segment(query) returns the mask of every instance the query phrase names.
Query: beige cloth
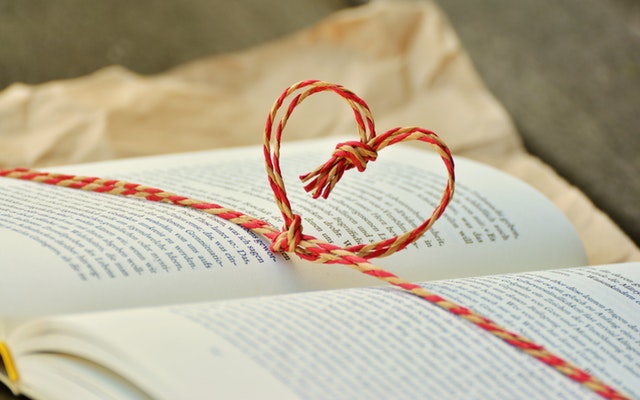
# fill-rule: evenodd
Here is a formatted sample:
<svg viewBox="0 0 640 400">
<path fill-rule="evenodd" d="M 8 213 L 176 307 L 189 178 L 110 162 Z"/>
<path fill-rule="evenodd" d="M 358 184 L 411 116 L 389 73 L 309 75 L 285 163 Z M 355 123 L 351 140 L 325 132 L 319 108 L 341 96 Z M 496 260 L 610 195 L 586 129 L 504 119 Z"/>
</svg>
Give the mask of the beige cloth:
<svg viewBox="0 0 640 400">
<path fill-rule="evenodd" d="M 559 178 L 550 168 L 526 153 L 508 115 L 483 85 L 447 20 L 434 4 L 426 2 L 395 2 L 372 2 L 366 6 L 338 12 L 319 24 L 287 38 L 239 53 L 199 60 L 157 76 L 142 77 L 115 65 L 85 77 L 33 86 L 15 84 L 0 94 L 0 166 L 40 167 L 114 158 L 260 143 L 265 119 L 274 100 L 284 88 L 297 81 L 314 78 L 342 84 L 356 92 L 370 104 L 380 131 L 396 126 L 418 125 L 437 131 L 454 152 L 498 167 L 530 183 L 548 196 L 563 210 L 579 231 L 592 263 L 607 263 L 640 259 L 640 252 L 624 234 L 581 193 Z M 297 110 L 285 134 L 286 139 L 353 133 L 355 125 L 347 105 L 335 96 L 324 94 L 312 98 Z"/>
</svg>

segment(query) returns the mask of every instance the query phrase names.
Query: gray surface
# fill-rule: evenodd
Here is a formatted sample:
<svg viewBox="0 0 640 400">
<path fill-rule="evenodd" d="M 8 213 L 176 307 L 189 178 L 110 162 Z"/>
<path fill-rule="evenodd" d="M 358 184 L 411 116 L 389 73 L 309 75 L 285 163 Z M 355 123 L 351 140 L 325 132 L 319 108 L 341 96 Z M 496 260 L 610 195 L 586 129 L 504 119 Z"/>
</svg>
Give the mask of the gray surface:
<svg viewBox="0 0 640 400">
<path fill-rule="evenodd" d="M 440 0 L 486 83 L 512 115 L 530 151 L 551 165 L 571 182 L 579 187 L 640 244 L 640 160 L 637 156 L 640 150 L 640 3 L 633 0 L 488 0 L 473 2 L 465 0 Z M 248 47 L 296 30 L 320 19 L 350 2 L 337 0 L 279 1 L 225 1 L 185 0 L 178 2 L 149 2 L 60 0 L 56 2 L 0 0 L 0 89 L 15 81 L 34 83 L 86 74 L 106 65 L 117 63 L 142 73 L 155 73 L 197 57 Z M 11 398 L 5 389 L 0 388 L 0 399 Z"/>
<path fill-rule="evenodd" d="M 212 0 L 150 1 L 104 0 L 61 0 L 53 2 L 33 0 L 0 0 L 0 89 L 15 81 L 38 83 L 53 79 L 69 78 L 89 73 L 109 64 L 120 64 L 140 73 L 156 73 L 197 57 L 249 47 L 305 27 L 348 3 L 341 0 L 272 1 L 250 0 L 232 1 Z"/>
<path fill-rule="evenodd" d="M 636 243 L 640 244 L 640 108 L 640 2 L 632 0 L 520 0 L 516 2 L 501 0 L 486 0 L 476 3 L 463 0 L 441 0 L 440 4 L 447 13 L 489 88 L 497 96 L 513 117 L 529 151 L 543 159 L 584 192 L 628 233 Z"/>
</svg>

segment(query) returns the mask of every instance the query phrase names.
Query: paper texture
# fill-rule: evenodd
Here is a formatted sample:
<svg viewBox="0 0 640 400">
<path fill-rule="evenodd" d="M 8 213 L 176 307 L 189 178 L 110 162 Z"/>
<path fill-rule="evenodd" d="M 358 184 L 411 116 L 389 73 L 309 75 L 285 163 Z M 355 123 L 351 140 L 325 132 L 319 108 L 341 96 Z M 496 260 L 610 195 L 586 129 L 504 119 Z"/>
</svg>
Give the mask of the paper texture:
<svg viewBox="0 0 640 400">
<path fill-rule="evenodd" d="M 381 2 L 339 12 L 320 23 L 294 35 L 243 52 L 198 60 L 162 74 L 148 77 L 140 76 L 117 66 L 107 68 L 85 77 L 33 86 L 14 84 L 0 94 L 0 167 L 42 167 L 116 158 L 261 143 L 265 119 L 273 102 L 283 89 L 300 80 L 319 79 L 342 84 L 364 98 L 371 105 L 379 132 L 397 126 L 417 125 L 436 131 L 449 145 L 454 153 L 496 166 L 532 184 L 555 202 L 578 229 L 592 263 L 608 263 L 640 259 L 640 252 L 622 232 L 581 193 L 557 176 L 549 167 L 526 153 L 508 115 L 483 85 L 446 18 L 434 4 L 427 2 Z M 356 134 L 351 112 L 346 103 L 335 95 L 323 94 L 311 98 L 297 109 L 284 135 L 286 140 L 333 135 Z"/>
</svg>

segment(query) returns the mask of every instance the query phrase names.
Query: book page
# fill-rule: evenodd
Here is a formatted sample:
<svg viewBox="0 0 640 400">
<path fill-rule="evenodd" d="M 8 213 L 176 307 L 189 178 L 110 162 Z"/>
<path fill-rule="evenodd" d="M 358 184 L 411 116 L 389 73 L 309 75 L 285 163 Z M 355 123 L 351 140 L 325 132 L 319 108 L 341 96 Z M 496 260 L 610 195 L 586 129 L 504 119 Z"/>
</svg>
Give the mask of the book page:
<svg viewBox="0 0 640 400">
<path fill-rule="evenodd" d="M 22 385 L 17 391 L 30 399 L 116 399 L 139 400 L 153 400 L 145 392 L 134 386 L 120 375 L 100 366 L 79 358 L 58 354 L 43 353 L 35 355 L 31 355 L 23 365 L 29 376 L 29 380 L 44 383 L 34 388 Z M 8 386 L 16 386 L 9 382 L 4 382 Z M 0 374 L 0 382 L 3 378 Z"/>
<path fill-rule="evenodd" d="M 469 305 L 477 312 L 491 317 L 494 321 L 536 341 L 567 360 L 586 369 L 601 379 L 635 398 L 640 398 L 640 305 L 640 262 L 598 267 L 588 267 L 499 276 L 493 276 L 426 283 L 424 286 L 454 301 Z"/>
<path fill-rule="evenodd" d="M 200 303 L 161 308 L 90 314 L 46 320 L 23 328 L 11 341 L 27 385 L 37 386 L 42 383 L 29 380 L 29 354 L 54 349 L 92 360 L 124 375 L 153 398 L 179 398 L 187 395 L 217 398 L 260 397 L 277 393 L 277 398 L 335 399 L 364 398 L 472 398 L 583 399 L 599 397 L 561 374 L 473 325 L 407 293 L 386 287 L 317 292 L 211 303 Z M 427 284 L 450 296 L 465 300 L 508 329 L 521 332 L 633 397 L 640 396 L 638 385 L 640 306 L 640 263 L 607 267 L 570 269 L 545 272 L 435 282 Z"/>
<path fill-rule="evenodd" d="M 0 255 L 0 315 L 10 321 L 37 315 L 97 309 L 172 303 L 376 284 L 373 280 L 343 267 L 314 265 L 302 261 L 288 262 L 283 255 L 272 255 L 265 240 L 221 219 L 176 206 L 6 179 L 0 180 L 0 241 L 3 245 Z M 454 199 L 440 221 L 416 243 L 396 255 L 375 262 L 410 280 L 426 280 L 585 264 L 585 256 L 576 234 L 562 214 L 536 191 L 496 170 L 460 158 L 457 162 L 458 182 Z M 389 148 L 362 175 L 350 170 L 327 200 L 313 201 L 299 186 L 294 178 L 321 163 L 331 152 L 335 139 L 290 144 L 283 149 L 283 165 L 294 210 L 302 215 L 304 232 L 343 246 L 381 240 L 408 231 L 428 217 L 438 202 L 447 179 L 437 154 L 410 148 Z M 58 169 L 63 172 L 124 179 L 227 206 L 264 219 L 275 226 L 283 225 L 264 171 L 261 148 L 196 153 L 74 166 Z"/>
</svg>

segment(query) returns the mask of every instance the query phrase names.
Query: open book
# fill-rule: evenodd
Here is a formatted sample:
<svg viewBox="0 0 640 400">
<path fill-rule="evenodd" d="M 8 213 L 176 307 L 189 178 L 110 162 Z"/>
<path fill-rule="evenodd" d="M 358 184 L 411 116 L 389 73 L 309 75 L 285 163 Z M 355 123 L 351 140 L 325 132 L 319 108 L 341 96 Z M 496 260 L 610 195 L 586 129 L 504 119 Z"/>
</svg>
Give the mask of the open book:
<svg viewBox="0 0 640 400">
<path fill-rule="evenodd" d="M 378 283 L 343 266 L 313 264 L 270 252 L 268 242 L 222 219 L 175 206 L 8 179 L 0 179 L 0 338 L 6 345 L 21 379 L 11 382 L 6 365 L 0 377 L 13 391 L 37 398 L 247 398 L 326 398 L 477 397 L 575 398 L 586 390 L 548 367 L 414 296 L 386 287 L 361 288 Z M 537 341 L 631 395 L 638 396 L 640 308 L 638 264 L 574 268 L 588 263 L 573 227 L 551 203 L 533 189 L 503 173 L 468 160 L 456 159 L 457 191 L 447 211 L 423 237 L 403 251 L 375 262 L 403 278 L 425 283 L 427 287 Z M 437 203 L 447 178 L 437 155 L 404 145 L 387 149 L 363 174 L 347 173 L 328 200 L 314 200 L 290 184 L 289 195 L 296 210 L 302 215 L 304 232 L 340 245 L 372 242 L 403 233 L 425 220 Z M 260 148 L 247 148 L 163 156 L 56 168 L 60 172 L 124 179 L 230 207 L 280 226 L 280 216 L 264 174 Z M 284 177 L 288 182 L 325 160 L 337 140 L 333 139 L 285 144 L 282 151 Z"/>
</svg>

